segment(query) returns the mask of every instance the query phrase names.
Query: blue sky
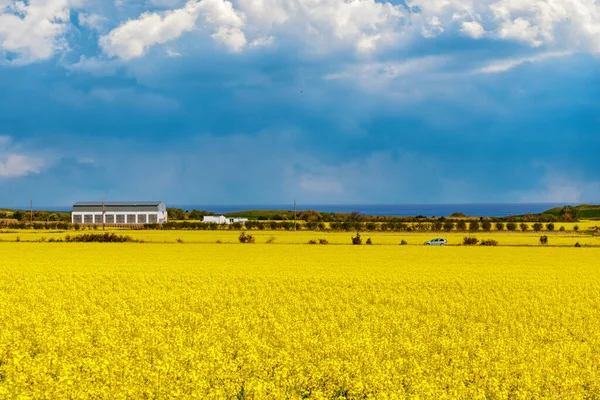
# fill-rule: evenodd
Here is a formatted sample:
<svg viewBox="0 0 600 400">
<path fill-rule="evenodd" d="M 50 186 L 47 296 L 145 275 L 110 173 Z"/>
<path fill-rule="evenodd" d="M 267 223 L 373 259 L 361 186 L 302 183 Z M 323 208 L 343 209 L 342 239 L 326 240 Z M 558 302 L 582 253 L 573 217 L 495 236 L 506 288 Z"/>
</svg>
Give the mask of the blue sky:
<svg viewBox="0 0 600 400">
<path fill-rule="evenodd" d="M 191 0 L 32 0 L 28 2 L 0 1 L 0 206 L 27 206 L 30 200 L 48 206 L 65 206 L 75 201 L 155 199 L 174 204 L 231 204 L 339 203 L 600 202 L 600 0 L 417 0 L 394 2 L 323 0 Z"/>
</svg>

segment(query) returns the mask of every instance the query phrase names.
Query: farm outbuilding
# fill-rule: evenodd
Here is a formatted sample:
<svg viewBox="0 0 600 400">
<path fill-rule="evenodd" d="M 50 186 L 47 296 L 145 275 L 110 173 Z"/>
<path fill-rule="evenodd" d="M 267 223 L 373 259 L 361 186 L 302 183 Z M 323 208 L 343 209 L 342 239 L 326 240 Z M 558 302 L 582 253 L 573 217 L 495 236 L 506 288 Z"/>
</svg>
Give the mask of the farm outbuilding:
<svg viewBox="0 0 600 400">
<path fill-rule="evenodd" d="M 72 214 L 72 223 L 83 224 L 134 224 L 157 223 L 163 223 L 167 222 L 167 218 L 166 203 L 158 201 L 138 202 L 78 202 L 73 205 Z"/>
<path fill-rule="evenodd" d="M 248 219 L 246 218 L 229 218 L 222 215 L 220 216 L 204 216 L 203 218 L 203 222 L 206 223 L 227 224 L 238 223 L 242 223 L 242 224 L 248 221 Z"/>
</svg>

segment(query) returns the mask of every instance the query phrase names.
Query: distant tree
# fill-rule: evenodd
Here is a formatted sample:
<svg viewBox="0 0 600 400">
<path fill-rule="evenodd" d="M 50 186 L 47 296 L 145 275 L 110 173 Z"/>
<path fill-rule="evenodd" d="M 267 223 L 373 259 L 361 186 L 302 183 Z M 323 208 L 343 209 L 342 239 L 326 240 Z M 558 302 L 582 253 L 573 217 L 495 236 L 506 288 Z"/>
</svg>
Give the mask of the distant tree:
<svg viewBox="0 0 600 400">
<path fill-rule="evenodd" d="M 577 225 L 576 224 L 573 228 L 573 229 L 576 233 L 579 229 L 579 226 Z"/>
<path fill-rule="evenodd" d="M 19 221 L 23 221 L 21 220 L 25 219 L 25 213 L 22 211 L 18 210 L 14 212 L 13 213 L 12 217 L 17 220 Z"/>
<path fill-rule="evenodd" d="M 464 218 L 465 216 L 466 215 L 460 212 L 455 212 L 451 214 L 451 217 L 456 218 Z"/>
<path fill-rule="evenodd" d="M 438 232 L 442 230 L 444 223 L 440 220 L 435 220 L 431 225 L 431 229 L 434 231 Z"/>
<path fill-rule="evenodd" d="M 563 221 L 575 221 L 579 220 L 580 216 L 580 213 L 578 208 L 577 207 L 569 206 L 565 206 L 561 209 L 560 214 L 562 222 Z"/>
<path fill-rule="evenodd" d="M 529 228 L 528 224 L 526 223 L 522 223 L 519 225 L 521 230 L 524 232 L 528 230 Z"/>
<path fill-rule="evenodd" d="M 455 225 L 453 221 L 447 220 L 446 220 L 443 225 L 443 227 L 444 231 L 449 232 L 453 230 Z"/>
<path fill-rule="evenodd" d="M 495 225 L 497 231 L 503 231 L 505 227 L 505 224 L 502 222 L 497 222 Z"/>
<path fill-rule="evenodd" d="M 517 224 L 514 222 L 508 222 L 506 225 L 506 229 L 509 231 L 515 231 L 517 228 Z"/>
<path fill-rule="evenodd" d="M 353 246 L 354 245 L 361 245 L 362 243 L 362 239 L 360 235 L 361 234 L 357 232 L 356 236 L 351 238 Z"/>
<path fill-rule="evenodd" d="M 183 220 L 185 217 L 185 213 L 183 209 L 179 208 L 167 208 L 167 215 L 169 220 Z"/>
<path fill-rule="evenodd" d="M 484 220 L 481 224 L 483 231 L 490 232 L 492 228 L 492 223 L 490 221 L 486 220 Z"/>
<path fill-rule="evenodd" d="M 538 222 L 535 222 L 532 227 L 535 232 L 539 232 L 540 231 L 543 229 L 543 224 Z"/>
<path fill-rule="evenodd" d="M 549 231 L 554 231 L 555 227 L 556 226 L 552 223 L 548 223 L 546 226 L 546 229 Z"/>
<path fill-rule="evenodd" d="M 364 216 L 359 212 L 355 211 L 351 213 L 350 213 L 347 218 L 347 221 L 354 221 L 359 222 L 364 220 Z"/>
<path fill-rule="evenodd" d="M 466 230 L 467 229 L 466 222 L 464 220 L 460 220 L 456 223 L 456 227 L 457 231 L 461 231 L 462 232 Z"/>
<path fill-rule="evenodd" d="M 188 215 L 189 220 L 202 220 L 204 216 L 213 216 L 216 214 L 215 213 L 202 210 L 197 210 L 193 209 Z"/>
<path fill-rule="evenodd" d="M 238 230 L 242 229 L 242 228 L 244 224 L 240 222 L 235 222 L 229 226 L 234 230 Z"/>
<path fill-rule="evenodd" d="M 469 231 L 471 232 L 475 232 L 479 231 L 480 227 L 480 225 L 478 221 L 471 221 L 469 224 Z"/>
<path fill-rule="evenodd" d="M 312 210 L 305 210 L 307 211 L 302 211 L 298 213 L 298 219 L 305 220 L 303 221 L 310 222 L 320 221 L 322 220 L 322 216 L 319 212 Z"/>
<path fill-rule="evenodd" d="M 366 225 L 366 229 L 369 231 L 375 231 L 377 228 L 377 224 L 376 224 L 373 222 L 368 222 Z"/>
</svg>

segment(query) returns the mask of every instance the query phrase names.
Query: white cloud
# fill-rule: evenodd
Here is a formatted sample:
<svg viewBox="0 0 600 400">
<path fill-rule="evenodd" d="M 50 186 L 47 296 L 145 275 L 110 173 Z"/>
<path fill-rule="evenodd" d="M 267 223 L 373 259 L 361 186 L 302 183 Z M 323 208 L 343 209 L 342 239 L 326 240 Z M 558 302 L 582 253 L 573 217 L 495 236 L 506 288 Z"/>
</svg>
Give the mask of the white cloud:
<svg viewBox="0 0 600 400">
<path fill-rule="evenodd" d="M 166 55 L 169 57 L 181 57 L 181 53 L 178 52 L 170 49 L 167 49 L 166 51 Z"/>
<path fill-rule="evenodd" d="M 489 74 L 506 72 L 507 71 L 523 64 L 544 61 L 552 58 L 556 58 L 568 56 L 572 54 L 572 52 L 547 52 L 528 57 L 511 59 L 497 60 L 493 61 L 482 67 L 472 72 L 479 74 Z"/>
<path fill-rule="evenodd" d="M 596 180 L 588 180 L 582 179 L 576 174 L 568 174 L 563 171 L 559 171 L 549 166 L 544 166 L 546 172 L 535 188 L 528 191 L 517 193 L 515 197 L 521 202 L 576 203 L 595 201 L 600 198 L 600 181 Z"/>
<path fill-rule="evenodd" d="M 466 35 L 474 39 L 478 39 L 482 37 L 485 33 L 484 29 L 478 22 L 474 21 L 467 21 L 462 23 L 462 25 L 461 32 L 462 32 Z"/>
<path fill-rule="evenodd" d="M 444 29 L 440 20 L 436 15 L 430 18 L 429 22 L 423 25 L 422 30 L 422 35 L 426 38 L 433 38 L 444 32 Z"/>
<path fill-rule="evenodd" d="M 260 37 L 252 41 L 249 45 L 249 47 L 266 47 L 272 45 L 274 41 L 274 39 L 271 35 L 267 37 Z"/>
<path fill-rule="evenodd" d="M 534 47 L 538 47 L 543 44 L 543 41 L 539 40 L 540 30 L 538 26 L 533 25 L 529 20 L 522 18 L 518 18 L 512 21 L 507 21 L 502 24 L 497 35 L 504 39 L 512 39 L 519 40 L 530 43 Z"/>
<path fill-rule="evenodd" d="M 198 3 L 192 2 L 188 2 L 184 8 L 168 12 L 162 15 L 157 13 L 145 13 L 141 15 L 139 19 L 127 21 L 100 39 L 100 45 L 108 56 L 115 56 L 126 60 L 142 56 L 146 52 L 148 48 L 156 44 L 166 43 L 179 37 L 185 32 L 191 31 L 195 27 L 195 23 L 198 13 Z"/>
<path fill-rule="evenodd" d="M 90 29 L 99 31 L 103 29 L 104 25 L 108 20 L 103 16 L 98 14 L 92 13 L 91 14 L 85 13 L 80 13 L 78 16 L 78 22 L 80 26 L 86 27 Z"/>
<path fill-rule="evenodd" d="M 461 31 L 466 34 L 481 32 L 476 21 L 485 21 L 489 35 L 500 39 L 524 42 L 534 47 L 546 45 L 562 49 L 574 49 L 600 52 L 600 2 L 596 0 L 411 0 L 406 3 L 413 8 L 418 8 L 425 29 L 424 33 L 429 36 L 428 26 L 433 17 L 437 17 L 441 26 L 447 30 L 460 23 Z"/>
<path fill-rule="evenodd" d="M 238 7 L 246 16 L 247 24 L 266 36 L 281 36 L 290 37 L 314 51 L 325 51 L 342 47 L 348 48 L 360 53 L 370 53 L 384 46 L 395 45 L 402 40 L 403 28 L 406 23 L 407 11 L 402 7 L 386 2 L 379 2 L 372 0 L 323 0 L 319 1 L 307 0 L 238 0 Z"/>
<path fill-rule="evenodd" d="M 162 13 L 144 13 L 138 19 L 127 21 L 100 39 L 100 45 L 108 56 L 117 57 L 127 60 L 143 56 L 150 47 L 177 39 L 182 35 L 195 29 L 197 20 L 201 18 L 204 24 L 215 27 L 214 39 L 222 43 L 232 51 L 239 51 L 245 45 L 246 41 L 244 34 L 240 29 L 244 23 L 241 15 L 234 10 L 232 4 L 226 0 L 203 0 L 199 2 L 191 0 L 183 8 Z"/>
<path fill-rule="evenodd" d="M 39 173 L 44 165 L 43 160 L 25 155 L 11 153 L 11 154 L 0 155 L 0 178 L 8 178 L 24 176 L 34 173 Z"/>
<path fill-rule="evenodd" d="M 118 60 L 105 60 L 94 57 L 88 58 L 84 56 L 81 56 L 79 61 L 66 67 L 69 70 L 75 72 L 83 72 L 88 73 L 94 76 L 111 76 L 116 75 L 118 69 L 122 66 L 122 62 Z"/>
<path fill-rule="evenodd" d="M 21 64 L 47 59 L 58 51 L 65 49 L 67 45 L 63 36 L 68 30 L 70 9 L 68 0 L 32 0 L 27 3 L 19 1 L 11 2 L 4 6 L 0 5 L 0 58 L 4 52 L 11 54 L 12 63 Z"/>
<path fill-rule="evenodd" d="M 600 52 L 600 0 L 407 0 L 407 7 L 382 1 L 368 0 L 238 0 L 233 3 L 226 0 L 191 0 L 184 7 L 161 13 L 144 13 L 139 18 L 125 22 L 101 39 L 101 45 L 107 55 L 128 59 L 142 56 L 150 47 L 173 40 L 192 30 L 206 28 L 212 29 L 212 38 L 233 52 L 261 45 L 264 39 L 269 37 L 269 44 L 275 41 L 285 43 L 285 39 L 301 43 L 307 51 L 322 52 L 350 49 L 359 54 L 371 54 L 387 47 L 397 47 L 409 42 L 414 35 L 419 33 L 426 38 L 434 38 L 443 34 L 461 33 L 473 39 L 484 37 L 521 42 L 534 47 L 548 46 L 548 50 L 574 49 Z"/>
<path fill-rule="evenodd" d="M 0 136 L 0 178 L 13 178 L 41 172 L 42 169 L 45 163 L 43 158 L 36 156 L 25 154 L 13 145 L 10 136 Z"/>
<path fill-rule="evenodd" d="M 341 71 L 325 75 L 322 79 L 329 80 L 339 80 L 348 82 L 355 85 L 363 91 L 369 93 L 385 94 L 387 98 L 393 98 L 395 102 L 402 101 L 416 101 L 421 98 L 435 94 L 436 96 L 440 95 L 449 80 L 447 75 L 440 72 L 449 62 L 448 58 L 440 56 L 429 56 L 425 57 L 398 61 L 382 62 L 367 62 L 345 66 Z M 440 81 L 447 82 L 443 85 Z"/>
<path fill-rule="evenodd" d="M 138 19 L 127 21 L 102 38 L 99 43 L 107 55 L 128 59 L 142 56 L 150 47 L 177 39 L 185 33 L 205 27 L 214 29 L 212 37 L 215 41 L 224 45 L 232 52 L 238 52 L 247 47 L 255 47 L 271 44 L 276 35 L 290 36 L 317 50 L 321 50 L 337 46 L 349 46 L 359 53 L 369 53 L 384 45 L 394 44 L 401 32 L 397 27 L 403 23 L 405 14 L 402 7 L 370 0 L 328 0 L 316 2 L 309 0 L 272 0 L 256 1 L 242 0 L 238 2 L 238 9 L 234 8 L 231 2 L 224 0 L 191 0 L 183 8 L 161 13 L 144 13 Z M 253 37 L 248 46 L 248 35 Z"/>
</svg>

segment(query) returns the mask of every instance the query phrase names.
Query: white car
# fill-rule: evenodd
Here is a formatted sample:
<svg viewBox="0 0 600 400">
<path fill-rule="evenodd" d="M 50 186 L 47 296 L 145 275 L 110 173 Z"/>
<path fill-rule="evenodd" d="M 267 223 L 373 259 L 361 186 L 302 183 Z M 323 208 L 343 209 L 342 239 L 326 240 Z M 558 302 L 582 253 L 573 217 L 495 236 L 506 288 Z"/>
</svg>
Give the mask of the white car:
<svg viewBox="0 0 600 400">
<path fill-rule="evenodd" d="M 424 245 L 441 246 L 446 245 L 447 243 L 446 239 L 442 238 L 436 238 L 425 242 Z"/>
</svg>

